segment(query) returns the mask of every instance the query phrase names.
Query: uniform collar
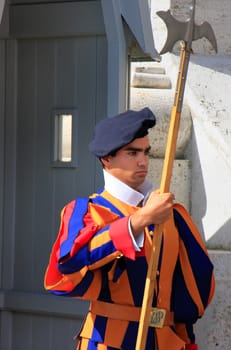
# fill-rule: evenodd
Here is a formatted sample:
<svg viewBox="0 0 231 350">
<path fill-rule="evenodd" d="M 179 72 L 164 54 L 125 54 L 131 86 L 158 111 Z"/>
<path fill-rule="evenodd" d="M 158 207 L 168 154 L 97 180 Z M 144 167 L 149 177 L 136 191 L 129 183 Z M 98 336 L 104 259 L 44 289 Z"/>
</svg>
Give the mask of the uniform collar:
<svg viewBox="0 0 231 350">
<path fill-rule="evenodd" d="M 144 202 L 147 198 L 152 190 L 152 186 L 151 182 L 147 179 L 139 186 L 138 190 L 135 190 L 130 187 L 103 169 L 104 180 L 105 184 L 105 190 L 111 194 L 113 196 L 129 205 L 136 206 L 141 202 Z"/>
</svg>

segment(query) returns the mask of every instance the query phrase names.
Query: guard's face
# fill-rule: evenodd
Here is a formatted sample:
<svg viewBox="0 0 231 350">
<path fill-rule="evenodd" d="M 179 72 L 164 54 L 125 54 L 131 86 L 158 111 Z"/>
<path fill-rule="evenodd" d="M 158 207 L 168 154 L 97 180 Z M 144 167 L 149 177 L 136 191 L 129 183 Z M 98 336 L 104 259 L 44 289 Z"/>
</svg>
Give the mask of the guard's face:
<svg viewBox="0 0 231 350">
<path fill-rule="evenodd" d="M 146 137 L 135 139 L 134 141 L 123 147 L 118 151 L 115 156 L 108 156 L 103 158 L 102 161 L 104 165 L 106 171 L 120 180 L 132 188 L 137 189 L 144 181 L 148 171 L 149 157 L 150 146 L 148 136 L 144 136 Z"/>
</svg>

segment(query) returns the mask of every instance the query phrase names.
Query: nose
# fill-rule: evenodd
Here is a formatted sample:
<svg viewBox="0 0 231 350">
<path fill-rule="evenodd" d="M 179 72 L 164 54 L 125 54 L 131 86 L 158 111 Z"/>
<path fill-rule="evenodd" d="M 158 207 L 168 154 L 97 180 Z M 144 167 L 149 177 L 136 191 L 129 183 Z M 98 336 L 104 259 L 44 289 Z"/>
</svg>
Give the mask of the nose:
<svg viewBox="0 0 231 350">
<path fill-rule="evenodd" d="M 146 153 L 140 152 L 138 160 L 138 165 L 141 166 L 146 167 L 148 165 L 149 159 L 148 155 L 144 154 Z"/>
</svg>

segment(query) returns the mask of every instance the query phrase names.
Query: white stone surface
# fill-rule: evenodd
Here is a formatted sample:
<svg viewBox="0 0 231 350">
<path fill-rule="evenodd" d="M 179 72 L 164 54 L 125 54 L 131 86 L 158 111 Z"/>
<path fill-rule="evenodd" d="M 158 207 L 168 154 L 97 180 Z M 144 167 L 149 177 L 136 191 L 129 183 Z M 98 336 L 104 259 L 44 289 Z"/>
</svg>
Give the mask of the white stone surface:
<svg viewBox="0 0 231 350">
<path fill-rule="evenodd" d="M 191 177 L 190 162 L 187 160 L 175 160 L 174 163 L 172 177 L 171 182 L 170 191 L 174 193 L 176 202 L 182 203 L 189 212 L 190 210 L 190 199 Z M 148 177 L 152 182 L 155 190 L 160 188 L 163 164 L 163 159 L 155 159 L 151 158 L 150 160 Z"/>
<path fill-rule="evenodd" d="M 230 92 L 231 90 L 231 57 L 223 56 L 196 56 L 191 59 L 189 69 L 187 85 L 185 97 L 192 113 L 193 129 L 191 151 L 189 157 L 192 162 L 192 215 L 198 226 L 203 233 L 210 248 L 231 249 L 231 213 L 230 206 L 228 205 L 231 192 L 231 120 L 230 116 L 231 104 Z M 172 80 L 176 76 L 178 67 L 178 57 L 173 55 L 168 55 L 165 59 L 165 64 L 167 72 L 172 76 Z"/>
<path fill-rule="evenodd" d="M 139 88 L 131 88 L 131 97 L 130 101 L 132 109 L 138 110 L 146 106 L 150 108 L 156 116 L 156 126 L 150 130 L 150 141 L 152 149 L 151 151 L 151 155 L 156 158 L 164 158 L 169 127 L 169 124 L 174 95 L 172 90 L 162 90 Z M 177 142 L 176 154 L 175 158 L 179 159 L 184 158 L 185 150 L 189 142 L 191 135 L 192 125 L 191 116 L 189 108 L 185 105 L 182 111 L 182 113 L 180 125 Z"/>
</svg>

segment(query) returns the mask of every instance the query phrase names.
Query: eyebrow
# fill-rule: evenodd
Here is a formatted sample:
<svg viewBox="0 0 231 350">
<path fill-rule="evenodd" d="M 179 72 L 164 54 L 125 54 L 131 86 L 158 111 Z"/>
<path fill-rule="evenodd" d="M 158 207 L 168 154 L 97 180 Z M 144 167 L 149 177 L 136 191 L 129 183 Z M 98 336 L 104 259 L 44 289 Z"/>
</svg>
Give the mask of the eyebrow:
<svg viewBox="0 0 231 350">
<path fill-rule="evenodd" d="M 124 149 L 124 150 L 129 151 L 143 152 L 147 152 L 151 150 L 151 146 L 150 146 L 146 148 L 145 149 L 136 147 L 129 146 L 125 148 Z"/>
</svg>

